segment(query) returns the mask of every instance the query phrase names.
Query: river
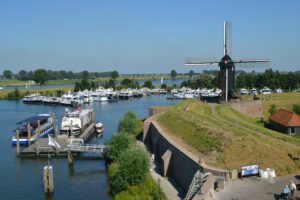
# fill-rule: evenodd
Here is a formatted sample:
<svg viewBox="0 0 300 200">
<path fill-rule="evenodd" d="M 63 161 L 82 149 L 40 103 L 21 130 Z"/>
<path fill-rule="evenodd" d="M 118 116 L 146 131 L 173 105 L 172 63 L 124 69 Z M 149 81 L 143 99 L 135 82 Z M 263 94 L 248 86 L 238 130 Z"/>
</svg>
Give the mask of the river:
<svg viewBox="0 0 300 200">
<path fill-rule="evenodd" d="M 52 158 L 52 162 L 54 169 L 54 193 L 50 196 L 44 195 L 42 178 L 43 168 L 47 163 L 47 158 L 22 158 L 16 157 L 15 149 L 11 144 L 12 131 L 16 127 L 16 123 L 33 115 L 43 113 L 55 113 L 57 120 L 57 124 L 59 125 L 63 116 L 65 107 L 59 106 L 33 105 L 23 104 L 22 101 L 9 101 L 5 100 L 0 102 L 0 149 L 1 147 L 0 155 L 1 159 L 0 172 L 1 181 L 0 182 L 0 199 L 26 199 L 35 200 L 45 199 L 49 200 L 60 199 L 70 199 L 74 200 L 91 199 L 102 199 L 100 200 L 112 199 L 108 192 L 107 174 L 105 165 L 105 161 L 96 159 L 82 160 L 83 159 L 75 160 L 73 167 L 68 167 L 67 158 Z M 119 121 L 128 110 L 133 110 L 139 118 L 145 118 L 148 114 L 148 108 L 152 106 L 165 105 L 171 105 L 180 101 L 166 100 L 166 95 L 153 95 L 148 97 L 112 103 L 103 103 L 95 102 L 93 106 L 95 113 L 95 120 L 103 122 L 105 130 L 104 135 L 101 139 L 94 137 L 91 138 L 90 143 L 95 143 L 104 144 L 117 130 L 117 126 Z"/>
</svg>

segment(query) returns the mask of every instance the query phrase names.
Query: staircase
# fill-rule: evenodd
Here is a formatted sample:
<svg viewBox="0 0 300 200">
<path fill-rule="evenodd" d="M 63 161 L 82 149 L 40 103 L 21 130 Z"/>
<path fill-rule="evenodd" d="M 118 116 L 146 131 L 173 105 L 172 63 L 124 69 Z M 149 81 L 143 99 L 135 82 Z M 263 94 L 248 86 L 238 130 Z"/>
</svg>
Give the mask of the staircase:
<svg viewBox="0 0 300 200">
<path fill-rule="evenodd" d="M 189 189 L 185 198 L 185 200 L 192 200 L 192 199 L 197 193 L 197 192 L 201 193 L 201 189 L 202 185 L 206 182 L 210 174 L 211 173 L 206 173 L 204 174 L 202 173 L 198 170 L 195 174 L 191 183 Z"/>
</svg>

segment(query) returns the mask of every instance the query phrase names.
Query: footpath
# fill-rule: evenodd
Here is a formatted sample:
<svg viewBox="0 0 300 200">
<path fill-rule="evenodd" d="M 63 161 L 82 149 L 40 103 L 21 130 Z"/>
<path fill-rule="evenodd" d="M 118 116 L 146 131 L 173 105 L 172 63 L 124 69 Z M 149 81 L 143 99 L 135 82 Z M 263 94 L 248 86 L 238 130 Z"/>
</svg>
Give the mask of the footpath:
<svg viewBox="0 0 300 200">
<path fill-rule="evenodd" d="M 169 181 L 168 178 L 161 176 L 161 175 L 158 170 L 158 168 L 152 160 L 150 160 L 150 173 L 152 177 L 159 185 L 163 192 L 169 200 L 179 200 L 184 198 L 182 195 L 182 194 L 181 190 Z M 143 142 L 139 141 L 137 141 L 137 145 L 140 147 L 145 149 L 146 151 L 146 148 Z"/>
</svg>

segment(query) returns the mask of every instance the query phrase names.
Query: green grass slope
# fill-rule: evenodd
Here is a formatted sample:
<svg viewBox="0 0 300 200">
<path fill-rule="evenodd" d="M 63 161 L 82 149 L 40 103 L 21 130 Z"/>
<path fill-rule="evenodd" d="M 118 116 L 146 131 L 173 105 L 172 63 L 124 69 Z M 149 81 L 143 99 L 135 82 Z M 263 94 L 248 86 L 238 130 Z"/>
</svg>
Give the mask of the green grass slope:
<svg viewBox="0 0 300 200">
<path fill-rule="evenodd" d="M 210 105 L 194 100 L 188 100 L 180 104 L 173 106 L 165 113 L 159 116 L 157 120 L 160 125 L 175 138 L 189 147 L 194 154 L 195 152 L 208 164 L 217 167 L 228 169 L 239 169 L 242 165 L 259 164 L 261 168 L 271 167 L 275 169 L 278 175 L 284 175 L 300 171 L 297 165 L 288 155 L 290 153 L 295 156 L 300 156 L 300 140 L 296 138 L 264 128 L 257 120 L 248 117 L 236 111 L 228 105 L 224 104 L 220 105 Z M 189 112 L 184 110 L 187 104 L 190 108 Z"/>
</svg>

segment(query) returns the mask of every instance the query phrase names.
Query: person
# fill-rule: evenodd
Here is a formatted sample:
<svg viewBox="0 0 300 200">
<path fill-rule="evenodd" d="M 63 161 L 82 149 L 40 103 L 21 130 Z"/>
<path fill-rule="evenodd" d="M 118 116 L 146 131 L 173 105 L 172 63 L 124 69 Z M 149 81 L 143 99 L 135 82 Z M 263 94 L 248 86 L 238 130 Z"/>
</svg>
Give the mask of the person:
<svg viewBox="0 0 300 200">
<path fill-rule="evenodd" d="M 291 192 L 292 196 L 292 199 L 296 198 L 295 197 L 295 191 L 297 188 L 294 182 L 293 181 L 292 179 L 289 184 L 289 188 Z"/>
<path fill-rule="evenodd" d="M 184 110 L 186 111 L 190 110 L 189 106 L 187 105 Z"/>
<path fill-rule="evenodd" d="M 289 185 L 285 185 L 285 188 L 284 186 L 283 190 L 281 194 L 281 198 L 284 199 L 289 199 L 289 196 L 291 191 L 289 187 L 287 186 Z"/>
</svg>

